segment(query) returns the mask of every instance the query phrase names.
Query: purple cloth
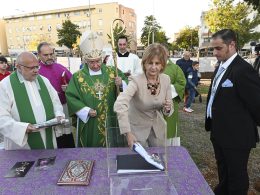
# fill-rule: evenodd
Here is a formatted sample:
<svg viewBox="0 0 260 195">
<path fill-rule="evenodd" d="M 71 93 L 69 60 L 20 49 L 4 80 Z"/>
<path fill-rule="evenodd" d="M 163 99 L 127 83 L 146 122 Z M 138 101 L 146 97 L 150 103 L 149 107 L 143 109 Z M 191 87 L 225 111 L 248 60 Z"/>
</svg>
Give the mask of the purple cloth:
<svg viewBox="0 0 260 195">
<path fill-rule="evenodd" d="M 106 148 L 75 148 L 73 149 L 41 150 L 8 151 L 4 150 L 0 151 L 0 176 L 0 194 L 5 195 L 20 194 L 24 195 L 37 194 L 55 194 L 59 195 L 82 194 L 92 194 L 103 195 L 110 194 L 110 186 L 107 167 L 107 158 Z M 176 190 L 179 195 L 213 195 L 213 192 L 205 180 L 192 160 L 186 149 L 182 147 L 169 147 L 168 151 L 169 153 L 168 159 L 169 175 Z M 60 175 L 61 175 L 62 171 L 69 160 L 77 160 L 79 159 L 95 160 L 95 162 L 91 179 L 89 186 L 59 186 L 56 184 Z M 56 155 L 56 160 L 54 165 L 47 170 L 39 171 L 35 170 L 35 163 L 24 178 L 3 178 L 14 164 L 19 161 L 37 161 L 38 158 L 50 157 Z M 116 154 L 119 151 L 125 150 L 125 148 L 117 148 L 112 152 Z M 160 193 L 153 192 L 148 194 L 150 195 L 154 194 L 159 195 Z M 160 180 L 158 180 L 157 186 L 160 186 Z M 137 194 L 135 193 L 124 193 L 127 194 Z M 140 179 L 141 183 L 145 181 Z"/>
<path fill-rule="evenodd" d="M 72 76 L 72 74 L 67 69 L 67 68 L 62 65 L 57 63 L 53 63 L 52 65 L 46 65 L 41 62 L 40 63 L 39 62 L 40 66 L 39 74 L 47 78 L 50 82 L 57 92 L 59 96 L 59 98 L 62 104 L 65 104 L 66 102 L 65 92 L 63 91 L 61 87 L 64 83 L 63 82 L 62 75 L 65 70 L 65 79 L 67 84 L 68 84 Z"/>
</svg>

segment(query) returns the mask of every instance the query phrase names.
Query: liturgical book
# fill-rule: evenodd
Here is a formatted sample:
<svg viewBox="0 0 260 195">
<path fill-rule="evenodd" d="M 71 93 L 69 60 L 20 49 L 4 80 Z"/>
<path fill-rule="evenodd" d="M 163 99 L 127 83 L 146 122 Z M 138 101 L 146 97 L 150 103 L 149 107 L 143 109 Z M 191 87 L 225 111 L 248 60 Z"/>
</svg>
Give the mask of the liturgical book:
<svg viewBox="0 0 260 195">
<path fill-rule="evenodd" d="M 157 172 L 161 171 L 160 169 L 149 163 L 140 155 L 138 154 L 129 154 L 127 155 L 117 155 L 117 173 L 132 173 L 151 172 Z"/>
<path fill-rule="evenodd" d="M 69 161 L 62 173 L 57 183 L 59 185 L 89 185 L 91 176 L 92 168 L 93 170 L 94 161 L 90 160 L 71 160 L 73 161 Z"/>
</svg>

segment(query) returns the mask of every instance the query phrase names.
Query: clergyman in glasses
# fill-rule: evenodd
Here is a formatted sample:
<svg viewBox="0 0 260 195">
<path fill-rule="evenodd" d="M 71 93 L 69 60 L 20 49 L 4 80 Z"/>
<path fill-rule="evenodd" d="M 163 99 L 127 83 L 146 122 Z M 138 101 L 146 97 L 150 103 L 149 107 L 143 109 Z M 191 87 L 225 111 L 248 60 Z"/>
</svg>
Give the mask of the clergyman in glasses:
<svg viewBox="0 0 260 195">
<path fill-rule="evenodd" d="M 17 70 L 12 73 L 9 77 L 7 77 L 0 82 L 0 132 L 4 137 L 4 147 L 6 150 L 27 149 L 52 149 L 57 148 L 57 144 L 54 132 L 52 128 L 48 128 L 36 129 L 33 124 L 41 123 L 56 118 L 59 120 L 64 119 L 63 109 L 57 93 L 49 81 L 49 80 L 44 77 L 39 75 L 39 65 L 37 57 L 33 54 L 29 52 L 23 52 L 18 55 L 16 63 Z"/>
</svg>

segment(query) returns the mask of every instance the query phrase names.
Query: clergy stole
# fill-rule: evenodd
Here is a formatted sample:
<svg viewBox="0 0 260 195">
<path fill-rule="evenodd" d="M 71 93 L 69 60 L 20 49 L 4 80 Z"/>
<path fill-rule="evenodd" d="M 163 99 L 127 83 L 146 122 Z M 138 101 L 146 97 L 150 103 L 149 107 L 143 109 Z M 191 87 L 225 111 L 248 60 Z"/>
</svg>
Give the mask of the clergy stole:
<svg viewBox="0 0 260 195">
<path fill-rule="evenodd" d="M 15 100 L 17 107 L 21 123 L 22 122 L 26 122 L 32 124 L 36 124 L 36 121 L 31 105 L 26 89 L 25 84 L 20 82 L 18 78 L 17 72 L 16 71 L 10 75 L 10 80 L 14 95 Z M 47 88 L 43 80 L 39 75 L 37 79 L 40 86 L 39 93 L 42 100 L 46 115 L 46 120 L 49 120 L 54 118 L 55 117 L 54 113 L 53 104 Z M 28 133 L 28 143 L 31 149 L 45 149 L 44 144 L 44 143 L 40 134 L 40 132 L 34 132 L 32 133 Z M 45 129 L 46 133 L 46 149 L 52 149 L 54 148 L 53 144 L 52 129 L 51 127 Z"/>
</svg>

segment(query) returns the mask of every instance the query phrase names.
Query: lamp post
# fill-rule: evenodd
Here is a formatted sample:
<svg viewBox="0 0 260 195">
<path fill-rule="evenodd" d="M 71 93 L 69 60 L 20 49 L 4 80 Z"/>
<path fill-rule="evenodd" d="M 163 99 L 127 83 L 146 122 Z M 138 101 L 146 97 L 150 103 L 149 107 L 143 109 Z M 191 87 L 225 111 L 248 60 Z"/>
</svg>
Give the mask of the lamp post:
<svg viewBox="0 0 260 195">
<path fill-rule="evenodd" d="M 149 26 L 148 35 L 148 46 L 150 43 L 150 35 L 152 31 L 152 43 L 154 43 L 154 41 L 155 35 L 154 35 L 156 28 L 157 30 L 160 29 L 156 26 L 154 26 L 154 21 L 153 19 L 152 24 L 153 25 Z"/>
</svg>

